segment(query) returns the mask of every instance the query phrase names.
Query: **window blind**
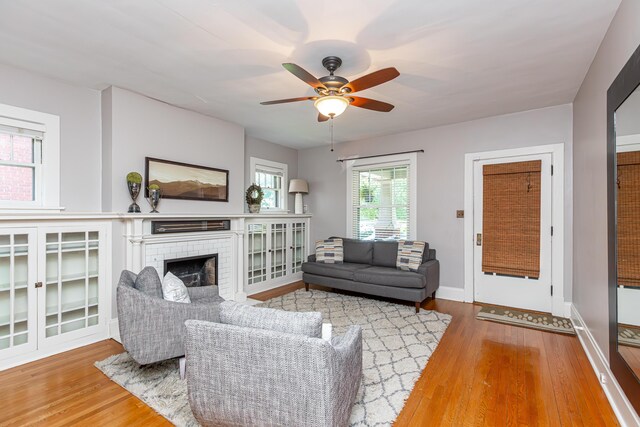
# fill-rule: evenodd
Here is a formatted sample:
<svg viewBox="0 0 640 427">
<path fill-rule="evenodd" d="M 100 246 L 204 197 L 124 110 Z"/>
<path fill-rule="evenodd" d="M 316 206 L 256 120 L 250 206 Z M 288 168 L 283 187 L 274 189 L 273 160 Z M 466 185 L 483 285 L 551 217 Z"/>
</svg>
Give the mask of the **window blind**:
<svg viewBox="0 0 640 427">
<path fill-rule="evenodd" d="M 353 167 L 352 172 L 352 236 L 361 239 L 407 239 L 411 232 L 410 228 L 410 164 L 399 164 L 391 166 L 385 166 Z"/>
<path fill-rule="evenodd" d="M 524 277 L 538 278 L 540 273 L 540 240 L 541 188 L 541 160 L 533 161 L 483 165 L 483 213 L 482 272 Z"/>
<path fill-rule="evenodd" d="M 640 151 L 617 153 L 617 258 L 618 284 L 633 287 L 640 287 L 640 195 L 638 191 L 640 187 Z"/>
</svg>

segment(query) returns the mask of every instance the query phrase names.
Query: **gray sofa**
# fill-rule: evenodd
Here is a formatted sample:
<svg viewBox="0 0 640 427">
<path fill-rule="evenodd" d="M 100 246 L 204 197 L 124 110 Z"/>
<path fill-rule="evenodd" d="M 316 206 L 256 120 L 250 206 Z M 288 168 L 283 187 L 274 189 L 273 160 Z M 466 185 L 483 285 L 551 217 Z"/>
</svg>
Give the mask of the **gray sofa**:
<svg viewBox="0 0 640 427">
<path fill-rule="evenodd" d="M 398 246 L 397 241 L 369 241 L 343 238 L 344 250 L 344 263 L 340 264 L 317 263 L 314 255 L 309 256 L 308 262 L 302 264 L 304 286 L 309 290 L 309 283 L 344 290 L 414 302 L 418 313 L 421 303 L 430 296 L 435 299 L 435 293 L 439 286 L 439 262 L 436 258 L 436 252 L 426 245 L 421 264 L 417 272 L 402 271 L 396 268 L 396 262 Z"/>
<path fill-rule="evenodd" d="M 138 364 L 144 365 L 185 355 L 183 340 L 185 329 L 184 324 L 186 320 L 195 319 L 219 322 L 219 304 L 225 300 L 218 296 L 218 286 L 187 287 L 192 303 L 171 302 L 163 299 L 161 281 L 155 268 L 147 267 L 138 274 L 126 270 L 122 272 L 117 288 L 117 306 L 120 337 L 124 348 Z"/>
<path fill-rule="evenodd" d="M 322 324 L 322 313 L 299 313 L 263 308 L 251 307 L 233 302 L 223 302 L 220 307 L 220 323 L 190 320 L 186 322 L 186 347 L 188 399 L 195 417 L 202 426 L 259 426 L 336 427 L 347 425 L 362 377 L 362 332 L 360 326 L 351 326 L 342 337 L 335 337 L 329 342 L 321 338 Z"/>
</svg>

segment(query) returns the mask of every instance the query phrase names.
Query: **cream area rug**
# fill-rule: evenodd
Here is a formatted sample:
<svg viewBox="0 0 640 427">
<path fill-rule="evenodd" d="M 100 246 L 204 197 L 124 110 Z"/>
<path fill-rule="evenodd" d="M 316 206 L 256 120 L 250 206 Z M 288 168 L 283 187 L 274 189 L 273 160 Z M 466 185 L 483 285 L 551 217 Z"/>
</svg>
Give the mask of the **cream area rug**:
<svg viewBox="0 0 640 427">
<path fill-rule="evenodd" d="M 322 311 L 324 321 L 332 323 L 334 335 L 342 335 L 349 325 L 361 325 L 363 332 L 363 379 L 351 416 L 351 426 L 388 426 L 396 419 L 412 389 L 450 322 L 451 316 L 433 311 L 422 310 L 416 315 L 414 307 L 370 299 L 314 290 L 310 291 L 299 290 L 270 300 L 258 306 L 276 308 L 291 311 Z M 177 426 L 197 426 L 187 400 L 186 381 L 180 381 L 176 359 L 140 368 L 125 352 L 96 363 L 97 367 L 111 379 L 129 391 Z"/>
</svg>

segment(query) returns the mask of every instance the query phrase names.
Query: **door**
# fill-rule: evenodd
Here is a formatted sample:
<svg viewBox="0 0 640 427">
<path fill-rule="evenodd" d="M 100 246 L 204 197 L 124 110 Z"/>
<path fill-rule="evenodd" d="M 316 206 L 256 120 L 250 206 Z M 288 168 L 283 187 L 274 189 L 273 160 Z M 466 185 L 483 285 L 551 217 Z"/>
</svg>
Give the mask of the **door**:
<svg viewBox="0 0 640 427">
<path fill-rule="evenodd" d="M 480 302 L 546 312 L 552 311 L 552 285 L 551 281 L 552 263 L 551 243 L 552 235 L 551 212 L 552 188 L 552 156 L 550 153 L 514 157 L 478 160 L 474 162 L 474 299 Z"/>
<path fill-rule="evenodd" d="M 287 242 L 287 229 L 289 224 L 284 222 L 279 223 L 272 223 L 268 226 L 270 231 L 268 240 L 269 252 L 269 260 L 268 264 L 270 273 L 268 278 L 275 279 L 288 275 L 287 268 L 288 249 Z"/>
<path fill-rule="evenodd" d="M 39 250 L 40 262 L 38 272 L 43 286 L 38 300 L 39 308 L 39 340 L 41 346 L 61 343 L 94 334 L 102 327 L 103 319 L 106 319 L 105 307 L 104 258 L 104 237 L 99 236 L 105 232 L 102 227 L 91 228 L 83 227 L 53 227 L 39 230 L 40 247 L 46 250 Z"/>
<path fill-rule="evenodd" d="M 5 229 L 0 231 L 0 360 L 21 355 L 37 349 L 37 298 L 36 279 L 37 275 L 36 240 L 36 231 L 32 229 Z"/>
</svg>

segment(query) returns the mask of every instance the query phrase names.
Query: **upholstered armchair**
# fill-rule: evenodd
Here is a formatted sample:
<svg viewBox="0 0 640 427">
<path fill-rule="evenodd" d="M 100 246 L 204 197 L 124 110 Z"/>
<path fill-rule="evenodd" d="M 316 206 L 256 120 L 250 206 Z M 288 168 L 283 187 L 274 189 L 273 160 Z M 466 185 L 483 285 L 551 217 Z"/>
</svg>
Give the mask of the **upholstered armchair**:
<svg viewBox="0 0 640 427">
<path fill-rule="evenodd" d="M 185 354 L 183 340 L 185 333 L 185 321 L 190 319 L 205 320 L 213 322 L 219 321 L 219 304 L 224 300 L 218 296 L 218 286 L 193 287 L 187 288 L 192 303 L 182 303 L 163 300 L 162 285 L 156 270 L 152 267 L 146 267 L 138 275 L 126 270 L 122 272 L 117 288 L 117 307 L 120 336 L 123 346 L 136 362 L 143 365 L 177 357 L 181 357 Z"/>
<path fill-rule="evenodd" d="M 320 338 L 322 326 L 321 313 L 294 313 L 271 309 L 242 306 L 232 302 L 224 302 L 221 307 L 221 323 L 190 320 L 186 322 L 186 372 L 189 402 L 195 417 L 204 426 L 231 425 L 235 426 L 254 425 L 334 427 L 347 425 L 361 380 L 362 372 L 362 337 L 360 326 L 351 326 L 344 336 L 332 338 L 331 342 Z"/>
</svg>

